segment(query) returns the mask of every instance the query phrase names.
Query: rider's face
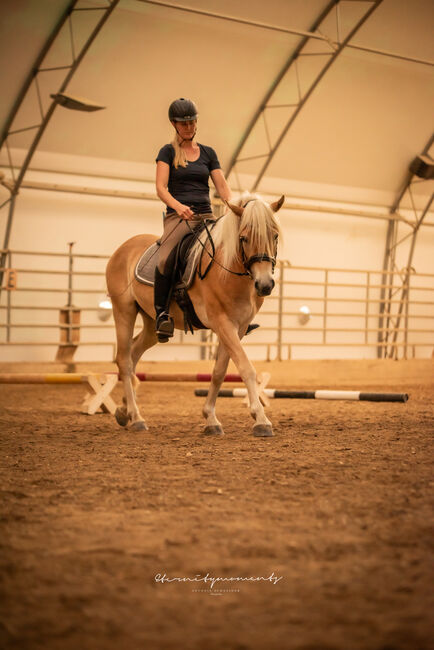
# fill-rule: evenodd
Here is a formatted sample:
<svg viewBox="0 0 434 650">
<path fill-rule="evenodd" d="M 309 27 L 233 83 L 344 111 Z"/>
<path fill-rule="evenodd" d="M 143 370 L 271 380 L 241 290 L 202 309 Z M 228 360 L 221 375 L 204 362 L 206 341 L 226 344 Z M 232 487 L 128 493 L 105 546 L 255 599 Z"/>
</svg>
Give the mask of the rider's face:
<svg viewBox="0 0 434 650">
<path fill-rule="evenodd" d="M 196 128 L 197 121 L 195 120 L 188 121 L 182 122 L 181 121 L 173 122 L 172 123 L 180 136 L 183 138 L 189 138 L 193 137 L 195 132 Z"/>
</svg>

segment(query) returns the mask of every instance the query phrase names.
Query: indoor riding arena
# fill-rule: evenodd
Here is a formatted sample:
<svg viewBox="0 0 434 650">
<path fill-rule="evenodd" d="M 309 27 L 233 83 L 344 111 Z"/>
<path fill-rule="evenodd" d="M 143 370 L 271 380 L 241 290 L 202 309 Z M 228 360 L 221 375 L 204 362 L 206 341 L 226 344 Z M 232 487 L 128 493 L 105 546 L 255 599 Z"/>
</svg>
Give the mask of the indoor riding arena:
<svg viewBox="0 0 434 650">
<path fill-rule="evenodd" d="M 434 232 L 433 40 L 434 6 L 431 0 L 250 0 L 168 0 L 4 0 L 0 6 L 1 95 L 0 110 L 0 492 L 0 647 L 11 650 L 434 650 L 433 556 Z M 143 251 L 122 260 L 123 242 L 142 234 L 162 239 L 165 208 L 155 183 L 156 154 L 175 137 L 167 108 L 176 98 L 191 98 L 199 109 L 192 142 L 214 149 L 231 194 L 226 204 L 211 172 L 209 233 L 193 234 L 203 252 L 174 283 L 169 310 L 177 329 L 167 343 L 156 342 L 153 301 L 154 250 L 139 264 Z M 180 294 L 190 296 L 197 322 L 176 303 Z M 217 235 L 230 218 L 236 226 L 232 240 Z"/>
</svg>

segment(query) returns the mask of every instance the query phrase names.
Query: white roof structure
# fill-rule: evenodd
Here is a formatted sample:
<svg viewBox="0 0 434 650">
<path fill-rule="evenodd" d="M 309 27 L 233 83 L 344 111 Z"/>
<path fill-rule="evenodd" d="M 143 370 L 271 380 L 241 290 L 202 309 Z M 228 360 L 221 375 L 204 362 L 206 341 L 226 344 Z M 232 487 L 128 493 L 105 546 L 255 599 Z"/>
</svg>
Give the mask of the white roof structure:
<svg viewBox="0 0 434 650">
<path fill-rule="evenodd" d="M 137 0 L 120 0 L 81 62 L 68 85 L 68 92 L 96 102 L 107 109 L 84 117 L 81 113 L 56 109 L 37 149 L 126 161 L 153 162 L 158 148 L 172 136 L 167 121 L 167 105 L 178 96 L 192 97 L 200 108 L 198 139 L 215 147 L 226 170 L 244 134 L 285 64 L 308 31 L 330 3 L 323 0 L 251 0 L 247 2 L 228 0 L 188 0 L 189 12 L 179 0 L 166 3 Z M 403 185 L 410 161 L 424 149 L 432 134 L 434 47 L 432 37 L 434 6 L 432 0 L 384 0 L 379 3 L 347 0 L 338 3 L 339 9 L 331 11 L 305 49 L 273 96 L 273 107 L 264 111 L 271 144 L 279 137 L 293 110 L 286 105 L 297 101 L 298 86 L 303 96 L 333 51 L 363 15 L 374 5 L 373 11 L 319 81 L 279 145 L 266 170 L 267 177 L 380 190 L 395 196 Z M 0 9 L 2 63 L 0 121 L 2 129 L 39 54 L 65 9 L 72 4 L 84 11 L 75 11 L 72 20 L 75 49 L 79 48 L 90 14 L 96 22 L 98 12 L 87 9 L 108 7 L 108 0 L 88 0 L 75 3 L 64 0 L 3 0 Z M 44 63 L 44 68 L 70 64 L 72 55 L 66 28 Z M 257 124 L 243 151 L 243 159 L 265 153 L 267 144 L 262 123 Z M 66 71 L 53 69 L 38 76 L 43 102 L 55 90 Z M 24 126 L 37 100 L 35 90 L 27 96 L 18 118 Z M 26 147 L 33 134 L 27 131 L 9 138 L 11 147 Z M 239 172 L 255 175 L 262 161 L 255 159 L 239 164 Z"/>
</svg>

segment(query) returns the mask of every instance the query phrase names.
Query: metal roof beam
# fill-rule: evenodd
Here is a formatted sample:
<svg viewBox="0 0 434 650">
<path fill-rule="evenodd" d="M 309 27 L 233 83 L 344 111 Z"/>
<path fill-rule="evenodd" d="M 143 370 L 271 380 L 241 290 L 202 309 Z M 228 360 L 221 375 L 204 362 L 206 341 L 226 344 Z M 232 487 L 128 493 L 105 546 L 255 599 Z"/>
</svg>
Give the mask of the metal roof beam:
<svg viewBox="0 0 434 650">
<path fill-rule="evenodd" d="M 36 72 L 40 67 L 42 62 L 69 16 L 77 0 L 71 0 L 68 6 L 59 19 L 37 57 L 18 95 L 1 132 L 0 139 L 0 149 L 6 138 L 12 123 L 34 79 Z"/>
<path fill-rule="evenodd" d="M 273 146 L 269 143 L 269 150 L 265 154 L 261 151 L 258 155 L 266 158 L 252 186 L 252 191 L 257 188 L 268 167 L 284 138 L 300 112 L 323 77 L 331 66 L 360 28 L 384 0 L 377 0 L 370 2 L 370 6 L 360 19 L 356 23 L 342 42 L 336 43 L 327 37 L 322 37 L 330 45 L 331 49 L 327 60 L 305 94 L 301 95 L 297 64 L 298 59 L 302 56 L 304 48 L 310 41 L 309 34 L 319 31 L 321 25 L 332 11 L 336 11 L 337 25 L 339 21 L 339 0 L 334 0 L 328 4 L 312 26 L 311 31 L 306 34 L 279 73 L 259 106 L 245 132 L 229 164 L 226 174 L 228 177 L 232 170 L 236 171 L 236 164 L 241 161 L 240 155 L 258 121 L 263 117 L 265 123 L 265 111 L 276 90 L 293 65 L 295 69 L 298 95 L 299 99 L 294 110 L 276 140 Z M 268 143 L 269 141 L 266 124 L 264 124 Z"/>
<path fill-rule="evenodd" d="M 69 34 L 71 43 L 73 59 L 71 66 L 65 67 L 68 71 L 57 92 L 62 93 L 67 87 L 71 79 L 78 68 L 91 45 L 120 0 L 108 0 L 107 5 L 95 8 L 103 13 L 95 26 L 90 30 L 86 40 L 77 55 L 74 50 L 72 26 L 70 20 L 72 15 L 79 0 L 74 0 L 68 6 L 67 10 L 63 13 L 55 28 L 43 47 L 32 67 L 32 71 L 22 88 L 6 123 L 6 128 L 2 136 L 7 151 L 12 178 L 12 182 L 5 185 L 10 192 L 10 198 L 2 204 L 1 209 L 9 203 L 9 210 L 5 228 L 3 250 L 8 249 L 12 228 L 16 200 L 24 177 L 43 134 L 48 125 L 57 105 L 57 101 L 54 98 L 44 115 L 38 84 L 38 76 L 42 71 L 41 67 L 45 57 L 63 29 L 69 21 Z M 35 128 L 35 133 L 32 141 L 29 146 L 25 159 L 21 166 L 17 178 L 14 174 L 14 166 L 11 159 L 7 137 L 13 133 L 11 129 L 15 118 L 31 86 L 33 80 L 35 81 L 38 94 L 40 116 L 41 120 L 37 127 L 33 127 L 34 119 L 28 129 Z M 0 267 L 4 267 L 7 253 L 2 252 L 0 259 Z M 3 277 L 3 271 L 0 271 L 0 293 Z"/>
<path fill-rule="evenodd" d="M 406 264 L 401 270 L 401 285 L 394 290 L 401 293 L 401 306 L 397 309 L 392 300 L 393 296 L 392 291 L 382 288 L 380 294 L 379 328 L 378 341 L 377 357 L 397 357 L 397 352 L 396 344 L 397 334 L 393 332 L 391 326 L 394 321 L 400 322 L 403 311 L 406 322 L 408 318 L 409 286 L 411 274 L 413 270 L 412 265 L 416 242 L 418 232 L 426 217 L 433 202 L 434 193 L 430 197 L 419 215 L 413 203 L 412 186 L 417 183 L 428 183 L 433 181 L 418 178 L 408 170 L 403 185 L 389 211 L 390 215 L 394 216 L 398 214 L 402 200 L 407 193 L 410 197 L 414 214 L 414 222 L 406 220 L 402 223 L 412 229 L 404 236 L 398 239 L 399 227 L 399 222 L 395 220 L 389 222 L 387 230 L 383 265 L 382 284 L 385 284 L 385 280 L 391 271 L 396 271 L 399 267 L 397 261 L 398 249 L 402 250 L 405 241 L 409 247 Z M 420 155 L 427 155 L 434 142 L 434 133 L 428 140 Z M 405 359 L 407 352 L 407 343 L 405 339 L 403 347 L 403 355 Z M 386 321 L 386 327 L 382 327 Z M 391 344 L 388 339 L 392 339 Z"/>
<path fill-rule="evenodd" d="M 284 33 L 306 37 L 327 42 L 334 45 L 335 47 L 339 45 L 339 41 L 335 41 L 311 30 L 307 31 L 291 28 L 281 27 L 267 23 L 249 20 L 233 16 L 198 9 L 182 5 L 175 5 L 171 3 L 158 0 L 138 0 L 139 2 L 176 10 L 183 12 L 195 14 L 264 29 Z M 347 44 L 348 48 L 374 53 L 383 56 L 399 59 L 430 66 L 434 66 L 434 61 L 412 57 L 389 51 L 352 44 Z M 334 4 L 341 2 L 364 2 L 369 5 L 375 0 L 335 0 Z"/>
</svg>

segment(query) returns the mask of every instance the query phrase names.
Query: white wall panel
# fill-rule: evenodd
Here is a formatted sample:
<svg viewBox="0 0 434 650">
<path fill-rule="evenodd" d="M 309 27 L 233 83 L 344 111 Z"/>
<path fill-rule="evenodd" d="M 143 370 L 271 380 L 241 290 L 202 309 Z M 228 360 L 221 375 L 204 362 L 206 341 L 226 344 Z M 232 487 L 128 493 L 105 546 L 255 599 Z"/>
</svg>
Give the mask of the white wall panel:
<svg viewBox="0 0 434 650">
<path fill-rule="evenodd" d="M 75 242 L 74 253 L 109 256 L 125 239 L 140 233 L 162 234 L 162 204 L 156 200 L 131 199 L 23 188 L 18 198 L 10 247 L 14 250 L 67 253 L 69 242 Z M 299 266 L 381 271 L 387 222 L 383 220 L 320 212 L 313 207 L 310 211 L 284 208 L 279 213 L 284 236 L 279 257 Z M 27 181 L 120 191 L 153 192 L 153 166 L 81 157 L 40 153 L 36 156 L 32 170 L 26 176 Z M 323 327 L 323 317 L 313 316 L 303 332 L 285 331 L 284 342 L 291 346 L 293 358 L 375 357 L 375 347 L 351 347 L 295 346 L 311 330 L 308 340 L 319 345 L 323 333 L 314 330 Z M 327 199 L 314 201 L 300 198 L 300 202 L 342 209 L 341 199 L 349 209 L 382 212 L 389 197 L 376 191 L 355 191 L 358 203 L 350 203 L 348 187 L 339 195 L 339 187 L 310 184 L 310 195 Z M 56 305 L 60 307 L 66 303 L 67 276 L 18 273 L 19 288 L 39 286 L 64 289 L 66 293 L 15 292 L 12 296 L 14 305 L 29 306 L 37 300 L 45 306 Z M 114 339 L 113 329 L 91 329 L 81 331 L 81 340 L 107 342 L 106 346 L 81 346 L 76 354 L 76 360 L 111 359 Z M 74 278 L 74 305 L 80 308 L 95 307 L 105 291 L 104 278 L 82 276 Z M 303 304 L 308 304 L 312 312 L 319 311 L 322 304 L 308 299 L 322 297 L 322 286 L 285 285 L 285 310 L 294 313 Z M 434 273 L 431 255 L 434 228 L 424 227 L 419 234 L 413 264 L 419 273 Z M 56 347 L 1 347 L 0 354 L 3 360 L 49 360 L 54 358 Z M 327 318 L 327 326 L 335 328 L 364 327 L 363 307 L 356 302 L 333 305 L 336 311 L 354 312 L 355 316 Z M 13 267 L 67 271 L 68 258 L 14 256 Z M 146 355 L 146 359 L 199 359 L 198 348 L 185 344 L 156 347 Z M 15 329 L 13 341 L 58 341 L 58 328 Z M 41 312 L 28 309 L 14 313 L 14 323 L 57 323 L 57 313 L 52 311 Z M 249 354 L 254 358 L 266 358 L 265 343 L 270 341 L 270 332 L 263 328 L 249 338 Z M 268 178 L 269 186 L 293 197 L 307 189 L 300 183 Z M 104 271 L 106 260 L 75 260 L 75 271 Z M 366 290 L 330 287 L 328 299 L 343 297 L 363 298 Z M 291 282 L 323 280 L 323 273 L 318 271 L 292 271 Z M 350 341 L 363 343 L 363 334 L 330 333 L 329 342 Z M 100 325 L 96 312 L 82 312 L 82 323 Z M 275 316 L 265 314 L 256 320 L 265 328 L 275 325 Z M 345 282 L 363 283 L 365 274 L 348 273 Z M 264 311 L 277 311 L 277 300 L 276 295 L 266 300 Z M 293 328 L 299 324 L 295 315 L 286 315 L 283 326 Z M 379 321 L 371 314 L 368 325 L 374 329 Z M 94 295 L 78 292 L 90 287 L 100 292 Z M 329 274 L 329 281 L 343 282 L 337 278 Z M 192 343 L 193 339 L 189 334 L 184 341 Z M 421 308 L 415 306 L 413 314 L 420 313 Z M 428 300 L 431 294 L 426 290 L 424 299 Z M 429 355 L 429 349 L 423 349 L 423 356 Z M 370 334 L 372 342 L 377 336 Z"/>
</svg>

